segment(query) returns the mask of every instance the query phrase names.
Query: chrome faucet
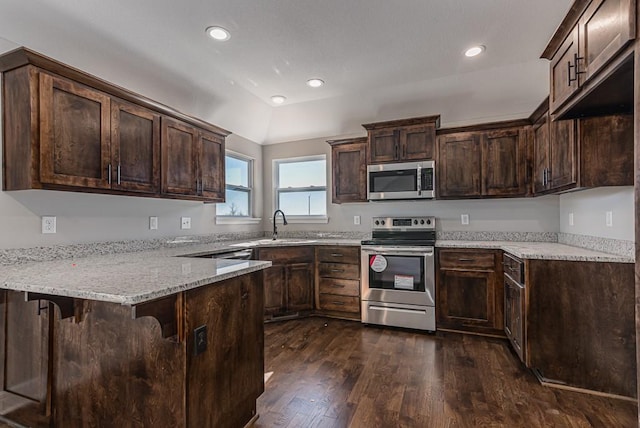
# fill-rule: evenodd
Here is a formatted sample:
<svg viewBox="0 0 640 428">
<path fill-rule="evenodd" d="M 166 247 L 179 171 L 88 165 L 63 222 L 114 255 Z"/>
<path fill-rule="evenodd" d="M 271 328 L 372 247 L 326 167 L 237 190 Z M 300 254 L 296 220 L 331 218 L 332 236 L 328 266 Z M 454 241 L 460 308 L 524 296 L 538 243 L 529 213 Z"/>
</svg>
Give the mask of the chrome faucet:
<svg viewBox="0 0 640 428">
<path fill-rule="evenodd" d="M 279 209 L 278 209 L 274 212 L 273 217 L 273 240 L 277 240 L 277 234 L 276 217 L 278 213 L 281 213 L 283 218 L 283 225 L 287 225 L 288 223 L 286 219 L 286 217 L 283 211 Z"/>
</svg>

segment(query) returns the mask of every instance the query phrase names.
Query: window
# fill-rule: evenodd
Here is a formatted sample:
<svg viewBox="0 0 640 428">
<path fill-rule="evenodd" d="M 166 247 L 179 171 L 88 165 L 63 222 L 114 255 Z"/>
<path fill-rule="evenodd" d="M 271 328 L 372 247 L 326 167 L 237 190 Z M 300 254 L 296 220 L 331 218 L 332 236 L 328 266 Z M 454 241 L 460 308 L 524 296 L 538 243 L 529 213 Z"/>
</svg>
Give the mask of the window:
<svg viewBox="0 0 640 428">
<path fill-rule="evenodd" d="M 326 170 L 326 155 L 312 157 L 275 160 L 274 165 L 276 192 L 275 196 L 277 209 L 281 209 L 287 216 L 325 217 L 327 213 Z"/>
<path fill-rule="evenodd" d="M 250 217 L 252 214 L 252 199 L 251 195 L 252 189 L 252 178 L 253 160 L 234 153 L 227 152 L 225 159 L 226 200 L 225 204 L 216 204 L 216 216 L 243 217 Z"/>
</svg>

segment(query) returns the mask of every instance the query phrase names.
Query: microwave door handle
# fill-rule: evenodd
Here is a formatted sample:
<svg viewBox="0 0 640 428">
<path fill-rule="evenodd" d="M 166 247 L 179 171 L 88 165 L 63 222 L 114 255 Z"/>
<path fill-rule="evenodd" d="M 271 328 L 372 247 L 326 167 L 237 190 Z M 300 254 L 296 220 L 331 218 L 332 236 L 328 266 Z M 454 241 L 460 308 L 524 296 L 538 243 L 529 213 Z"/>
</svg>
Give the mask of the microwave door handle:
<svg viewBox="0 0 640 428">
<path fill-rule="evenodd" d="M 422 169 L 420 165 L 418 165 L 417 170 L 417 192 L 418 196 L 421 196 L 421 181 Z"/>
</svg>

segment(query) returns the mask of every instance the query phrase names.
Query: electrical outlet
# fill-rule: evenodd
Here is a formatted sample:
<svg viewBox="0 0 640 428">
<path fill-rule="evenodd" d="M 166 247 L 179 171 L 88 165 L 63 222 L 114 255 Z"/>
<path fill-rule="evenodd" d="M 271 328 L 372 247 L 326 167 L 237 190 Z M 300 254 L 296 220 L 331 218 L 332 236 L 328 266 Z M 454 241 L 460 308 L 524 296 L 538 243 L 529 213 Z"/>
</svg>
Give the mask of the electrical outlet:
<svg viewBox="0 0 640 428">
<path fill-rule="evenodd" d="M 158 228 L 158 217 L 154 216 L 150 216 L 152 217 L 149 217 L 149 229 L 152 230 L 157 230 Z"/>
<path fill-rule="evenodd" d="M 189 217 L 181 217 L 181 229 L 191 229 L 191 218 Z"/>
<path fill-rule="evenodd" d="M 606 226 L 608 227 L 612 227 L 613 225 L 612 211 L 607 211 L 606 214 Z"/>
<path fill-rule="evenodd" d="M 194 355 L 198 355 L 205 352 L 207 347 L 207 328 L 205 324 L 201 326 L 194 329 Z"/>
<path fill-rule="evenodd" d="M 353 219 L 354 225 L 360 225 L 361 223 L 361 217 L 359 215 L 355 215 Z"/>
<path fill-rule="evenodd" d="M 461 224 L 464 225 L 468 225 L 469 223 L 469 215 L 467 214 L 462 214 L 461 217 Z"/>
<path fill-rule="evenodd" d="M 568 220 L 569 226 L 574 226 L 574 213 L 569 213 Z"/>
<path fill-rule="evenodd" d="M 41 220 L 42 220 L 41 226 L 42 228 L 42 234 L 55 234 L 56 232 L 56 217 L 54 216 L 43 216 Z"/>
</svg>

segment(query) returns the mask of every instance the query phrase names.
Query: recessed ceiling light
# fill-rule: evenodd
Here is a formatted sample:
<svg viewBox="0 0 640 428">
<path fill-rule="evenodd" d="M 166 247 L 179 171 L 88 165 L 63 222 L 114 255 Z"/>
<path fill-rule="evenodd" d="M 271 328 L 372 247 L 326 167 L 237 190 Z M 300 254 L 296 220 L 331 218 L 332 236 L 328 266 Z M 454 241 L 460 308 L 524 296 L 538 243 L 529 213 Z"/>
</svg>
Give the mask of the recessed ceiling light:
<svg viewBox="0 0 640 428">
<path fill-rule="evenodd" d="M 469 57 L 473 57 L 478 55 L 485 51 L 486 47 L 482 45 L 477 45 L 479 46 L 474 46 L 465 51 L 465 56 Z"/>
<path fill-rule="evenodd" d="M 286 99 L 286 97 L 281 95 L 275 95 L 271 97 L 271 101 L 275 104 L 283 104 Z"/>
<path fill-rule="evenodd" d="M 231 36 L 228 30 L 218 26 L 211 26 L 206 29 L 206 33 L 212 38 L 219 41 L 225 41 L 229 40 Z"/>
<path fill-rule="evenodd" d="M 324 81 L 321 79 L 317 78 L 313 78 L 306 81 L 307 85 L 313 88 L 317 88 L 322 86 L 324 85 Z"/>
</svg>

